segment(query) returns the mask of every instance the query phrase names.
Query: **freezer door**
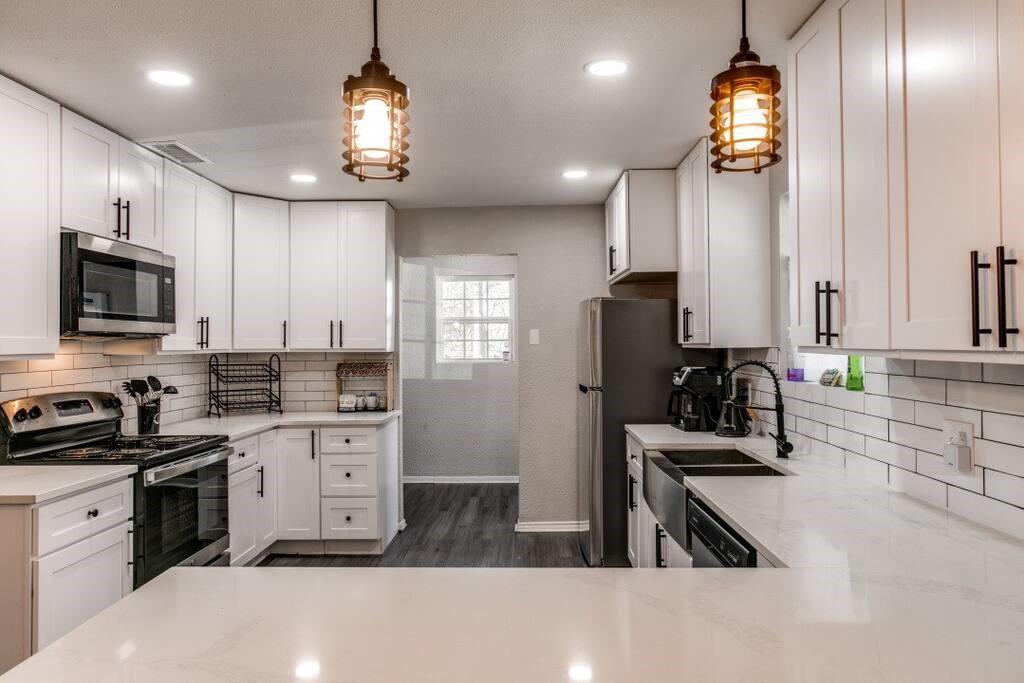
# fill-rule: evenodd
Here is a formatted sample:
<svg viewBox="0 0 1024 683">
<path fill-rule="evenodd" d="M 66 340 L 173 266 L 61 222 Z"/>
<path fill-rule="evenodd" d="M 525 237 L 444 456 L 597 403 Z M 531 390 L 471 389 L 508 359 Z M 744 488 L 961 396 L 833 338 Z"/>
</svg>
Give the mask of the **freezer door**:
<svg viewBox="0 0 1024 683">
<path fill-rule="evenodd" d="M 584 391 L 582 386 L 577 398 L 578 412 L 578 480 L 577 484 L 578 502 L 578 519 L 582 521 L 579 537 L 580 548 L 587 563 L 594 567 L 601 564 L 603 551 L 602 478 L 602 447 L 601 442 L 602 414 L 602 397 L 600 391 L 590 390 Z"/>
</svg>

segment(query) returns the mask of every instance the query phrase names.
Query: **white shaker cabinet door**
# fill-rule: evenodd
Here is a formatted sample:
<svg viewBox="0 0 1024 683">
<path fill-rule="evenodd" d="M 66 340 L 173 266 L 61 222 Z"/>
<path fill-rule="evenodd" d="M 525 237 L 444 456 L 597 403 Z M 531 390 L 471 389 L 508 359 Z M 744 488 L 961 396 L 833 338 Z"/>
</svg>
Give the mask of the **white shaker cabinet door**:
<svg viewBox="0 0 1024 683">
<path fill-rule="evenodd" d="M 339 333 L 339 347 L 344 350 L 373 350 L 384 351 L 392 349 L 389 318 L 393 316 L 394 275 L 393 270 L 393 211 L 385 202 L 345 202 L 340 205 L 339 220 Z"/>
<path fill-rule="evenodd" d="M 1005 324 L 1007 328 L 1024 329 L 1024 237 L 1024 162 L 1024 118 L 1019 114 L 1024 108 L 1024 72 L 1018 67 L 1024 59 L 1024 0 L 1000 0 L 998 18 L 1000 133 L 1001 193 L 1002 209 L 1001 243 L 1006 259 L 1018 259 L 1018 265 L 1005 267 L 1006 293 Z M 1006 349 L 1012 351 L 1024 351 L 1024 334 L 1006 334 Z"/>
<path fill-rule="evenodd" d="M 231 192 L 205 180 L 199 187 L 195 262 L 196 302 L 196 316 L 204 319 L 205 350 L 224 351 L 231 349 L 232 313 L 231 299 L 232 281 L 232 246 L 233 198 Z"/>
<path fill-rule="evenodd" d="M 233 348 L 241 350 L 251 349 L 274 350 L 287 348 L 288 336 L 287 326 L 289 298 L 288 290 L 289 248 L 289 208 L 287 202 L 245 195 L 236 195 L 234 201 L 234 300 L 233 321 L 234 325 Z"/>
<path fill-rule="evenodd" d="M 244 566 L 258 555 L 257 544 L 259 472 L 259 464 L 245 468 L 241 472 L 229 474 L 228 506 L 230 545 L 230 562 L 232 566 Z"/>
<path fill-rule="evenodd" d="M 708 158 L 707 139 L 702 139 L 681 164 L 677 174 L 679 298 L 682 309 L 679 323 L 681 344 L 710 344 L 710 290 L 708 236 L 709 222 L 708 199 Z"/>
<path fill-rule="evenodd" d="M 199 176 L 173 163 L 167 163 L 165 170 L 163 207 L 165 228 L 164 252 L 175 258 L 175 298 L 176 332 L 160 338 L 160 348 L 164 351 L 187 351 L 196 349 L 200 336 L 196 306 L 197 285 L 196 278 L 196 246 L 199 188 L 203 181 Z"/>
<path fill-rule="evenodd" d="M 119 145 L 119 195 L 122 203 L 121 230 L 121 240 L 147 249 L 163 250 L 163 158 L 153 152 L 122 138 Z"/>
<path fill-rule="evenodd" d="M 895 137 L 889 172 L 903 182 L 893 183 L 890 211 L 906 219 L 891 233 L 892 347 L 905 349 L 964 350 L 995 348 L 994 334 L 981 334 L 975 343 L 974 328 L 995 329 L 995 248 L 1000 242 L 1000 184 L 999 169 L 1000 131 L 997 53 L 997 0 L 902 0 L 902 13 L 890 12 L 889 33 L 903 42 L 904 63 L 889 71 L 892 78 L 902 80 L 902 97 L 890 102 L 899 125 L 889 128 Z M 971 252 L 978 251 L 978 261 L 991 267 L 973 272 Z M 972 293 L 974 276 L 978 282 L 976 297 Z M 975 305 L 979 314 L 977 324 L 972 320 Z M 955 93 L 956 104 L 951 107 L 950 94 Z"/>
<path fill-rule="evenodd" d="M 0 323 L 0 355 L 51 354 L 56 353 L 59 339 L 60 159 L 61 122 L 59 105 L 9 80 L 0 77 L 0 193 L 0 244 L 0 270 L 9 284 L 18 283 L 17 296 L 6 296 Z"/>
<path fill-rule="evenodd" d="M 290 275 L 290 345 L 292 349 L 323 350 L 337 347 L 339 338 L 338 281 L 342 273 L 339 268 L 339 204 L 335 202 L 293 202 L 291 206 L 290 247 L 291 266 Z"/>
<path fill-rule="evenodd" d="M 842 248 L 835 236 L 841 219 L 840 164 L 841 154 L 838 51 L 838 15 L 829 7 L 821 10 L 811 17 L 790 42 L 789 69 L 789 184 L 791 215 L 790 236 L 790 336 L 793 343 L 800 346 L 820 345 L 826 341 L 820 334 L 827 330 L 825 295 L 818 292 L 830 282 L 834 288 L 840 288 L 841 267 L 836 263 Z M 832 298 L 832 332 L 839 333 L 840 305 L 836 296 Z"/>
<path fill-rule="evenodd" d="M 260 458 L 258 474 L 256 537 L 257 553 L 261 552 L 270 546 L 277 538 L 277 517 L 278 459 L 278 430 L 273 430 L 259 434 L 259 450 Z"/>
<path fill-rule="evenodd" d="M 132 574 L 130 562 L 132 558 L 131 530 L 133 523 L 129 521 L 33 561 L 34 586 L 33 605 L 35 629 L 33 641 L 33 652 L 44 647 L 121 599 L 132 591 Z"/>
<path fill-rule="evenodd" d="M 66 228 L 84 232 L 110 239 L 117 239 L 118 200 L 120 136 L 67 109 L 62 109 L 61 163 L 61 225 Z"/>
<path fill-rule="evenodd" d="M 319 540 L 321 531 L 320 524 L 320 469 L 316 430 L 302 429 L 279 429 L 278 436 L 277 534 L 279 540 Z"/>
</svg>

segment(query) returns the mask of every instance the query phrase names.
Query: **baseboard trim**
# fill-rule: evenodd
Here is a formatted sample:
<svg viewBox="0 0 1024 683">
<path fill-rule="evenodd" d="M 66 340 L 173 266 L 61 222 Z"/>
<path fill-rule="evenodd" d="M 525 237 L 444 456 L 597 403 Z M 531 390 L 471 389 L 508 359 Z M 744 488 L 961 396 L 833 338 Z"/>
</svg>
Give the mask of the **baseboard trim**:
<svg viewBox="0 0 1024 683">
<path fill-rule="evenodd" d="M 525 533 L 579 532 L 589 528 L 587 521 L 547 521 L 529 522 L 517 521 L 515 525 L 515 531 Z"/>
<path fill-rule="evenodd" d="M 490 483 L 519 484 L 519 477 L 514 475 L 504 476 L 481 475 L 479 476 L 403 476 L 403 483 L 430 483 L 463 484 Z"/>
</svg>

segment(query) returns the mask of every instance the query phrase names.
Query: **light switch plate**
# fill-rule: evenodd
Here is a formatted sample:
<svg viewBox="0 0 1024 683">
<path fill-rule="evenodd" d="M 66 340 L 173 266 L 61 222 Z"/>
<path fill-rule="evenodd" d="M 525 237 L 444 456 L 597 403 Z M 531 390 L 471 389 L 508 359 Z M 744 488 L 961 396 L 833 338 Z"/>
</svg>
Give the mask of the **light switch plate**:
<svg viewBox="0 0 1024 683">
<path fill-rule="evenodd" d="M 943 427 L 942 444 L 949 443 L 951 436 L 955 442 L 959 443 L 957 439 L 958 434 L 962 432 L 965 436 L 965 440 L 963 444 L 970 448 L 973 452 L 974 446 L 974 424 L 970 422 L 947 419 L 943 421 Z"/>
<path fill-rule="evenodd" d="M 947 466 L 964 474 L 968 474 L 972 471 L 974 462 L 973 454 L 974 448 L 974 427 L 973 423 L 947 419 L 943 421 L 943 450 L 944 462 Z"/>
<path fill-rule="evenodd" d="M 540 333 L 539 329 L 529 329 L 529 345 L 540 345 Z"/>
</svg>

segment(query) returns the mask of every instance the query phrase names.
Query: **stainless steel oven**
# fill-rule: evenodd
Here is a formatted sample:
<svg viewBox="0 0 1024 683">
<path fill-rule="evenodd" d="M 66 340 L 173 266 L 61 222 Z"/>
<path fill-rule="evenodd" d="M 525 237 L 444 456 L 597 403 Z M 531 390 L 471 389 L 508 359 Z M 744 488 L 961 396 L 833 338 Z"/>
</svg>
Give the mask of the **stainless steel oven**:
<svg viewBox="0 0 1024 683">
<path fill-rule="evenodd" d="M 63 232 L 61 238 L 61 335 L 66 337 L 112 336 L 119 337 L 151 337 L 175 333 L 175 283 L 174 258 L 155 251 L 95 236 L 74 232 Z"/>
<path fill-rule="evenodd" d="M 136 482 L 135 551 L 135 588 L 140 586 L 169 568 L 176 566 L 199 566 L 227 564 L 229 545 L 228 473 L 227 460 L 233 448 L 221 447 L 216 450 L 145 470 L 138 475 Z"/>
</svg>

